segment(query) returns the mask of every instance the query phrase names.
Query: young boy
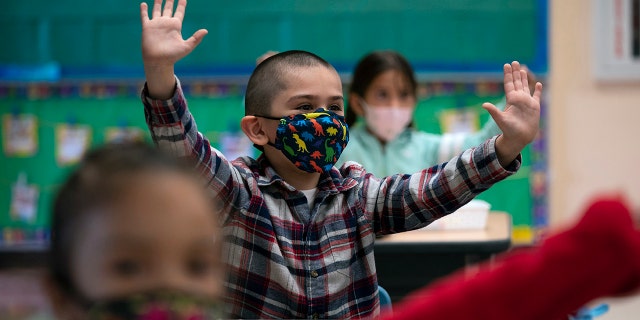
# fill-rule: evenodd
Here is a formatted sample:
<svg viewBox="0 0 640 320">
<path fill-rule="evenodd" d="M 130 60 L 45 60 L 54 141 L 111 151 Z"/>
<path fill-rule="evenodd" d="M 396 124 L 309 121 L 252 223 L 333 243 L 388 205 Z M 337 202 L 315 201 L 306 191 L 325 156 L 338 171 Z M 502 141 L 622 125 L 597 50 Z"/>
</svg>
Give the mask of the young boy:
<svg viewBox="0 0 640 320">
<path fill-rule="evenodd" d="M 53 209 L 49 291 L 57 319 L 212 319 L 222 316 L 221 308 L 215 304 L 224 295 L 223 281 L 225 272 L 221 257 L 222 239 L 214 204 L 191 167 L 151 146 L 142 145 L 106 145 L 87 154 L 81 164 L 67 179 L 57 194 Z"/>
<path fill-rule="evenodd" d="M 270 57 L 257 66 L 248 83 L 245 104 L 245 116 L 241 121 L 242 130 L 263 153 L 257 160 L 245 157 L 229 161 L 199 133 L 174 73 L 174 64 L 193 50 L 207 33 L 203 28 L 184 41 L 180 31 L 187 1 L 179 0 L 174 13 L 172 0 L 155 0 L 150 20 L 146 3 L 141 4 L 143 62 L 147 82 L 142 94 L 146 118 L 153 138 L 158 146 L 178 156 L 197 159 L 197 169 L 206 179 L 210 188 L 225 202 L 221 214 L 227 248 L 224 259 L 228 267 L 226 303 L 230 317 L 249 318 L 368 318 L 379 316 L 378 288 L 373 252 L 376 235 L 417 229 L 455 210 L 495 183 L 514 173 L 520 166 L 520 150 L 536 136 L 539 123 L 539 102 L 542 86 L 538 83 L 533 97 L 529 91 L 525 73 L 516 62 L 505 66 L 505 88 L 508 106 L 503 113 L 490 104 L 484 105 L 504 133 L 442 164 L 411 175 L 396 175 L 379 179 L 369 174 L 357 163 L 347 163 L 339 169 L 333 167 L 348 140 L 348 130 L 344 120 L 344 105 L 341 81 L 335 69 L 324 60 L 308 52 L 288 51 Z"/>
</svg>

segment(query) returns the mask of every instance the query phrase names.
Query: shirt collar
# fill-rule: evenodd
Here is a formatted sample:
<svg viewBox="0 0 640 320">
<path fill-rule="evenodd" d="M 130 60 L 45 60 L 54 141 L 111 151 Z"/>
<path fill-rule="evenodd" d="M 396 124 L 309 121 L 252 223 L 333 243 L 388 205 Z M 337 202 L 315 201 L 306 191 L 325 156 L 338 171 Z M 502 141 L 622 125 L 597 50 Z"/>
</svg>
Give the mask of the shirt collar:
<svg viewBox="0 0 640 320">
<path fill-rule="evenodd" d="M 272 185 L 287 189 L 289 191 L 297 190 L 295 188 L 285 181 L 277 173 L 264 154 L 261 154 L 251 167 L 252 172 L 257 181 L 258 186 L 262 187 Z M 321 174 L 317 187 L 319 193 L 323 193 L 336 194 L 355 187 L 356 182 L 353 178 L 343 177 L 340 171 L 334 166 L 330 171 Z"/>
</svg>

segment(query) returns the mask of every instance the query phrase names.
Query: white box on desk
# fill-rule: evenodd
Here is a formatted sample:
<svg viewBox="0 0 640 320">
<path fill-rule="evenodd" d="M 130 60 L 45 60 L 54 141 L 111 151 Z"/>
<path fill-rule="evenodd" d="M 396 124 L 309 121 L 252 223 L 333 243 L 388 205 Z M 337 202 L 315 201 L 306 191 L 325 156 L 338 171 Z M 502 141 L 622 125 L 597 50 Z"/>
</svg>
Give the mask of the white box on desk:
<svg viewBox="0 0 640 320">
<path fill-rule="evenodd" d="M 429 225 L 423 228 L 425 230 L 477 230 L 486 228 L 488 216 L 491 206 L 488 202 L 474 199 L 454 212 L 433 222 Z"/>
</svg>

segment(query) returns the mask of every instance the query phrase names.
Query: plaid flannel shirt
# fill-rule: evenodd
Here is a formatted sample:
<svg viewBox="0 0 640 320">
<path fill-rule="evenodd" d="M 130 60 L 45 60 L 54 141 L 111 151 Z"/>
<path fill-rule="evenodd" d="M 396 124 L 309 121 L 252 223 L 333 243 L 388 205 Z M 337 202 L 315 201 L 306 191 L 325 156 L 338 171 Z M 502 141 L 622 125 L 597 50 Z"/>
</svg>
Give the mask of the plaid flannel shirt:
<svg viewBox="0 0 640 320">
<path fill-rule="evenodd" d="M 520 166 L 520 156 L 506 169 L 499 164 L 495 151 L 495 137 L 444 164 L 429 168 L 417 173 L 376 178 L 355 162 L 350 162 L 321 175 L 313 208 L 308 207 L 305 195 L 280 178 L 264 155 L 254 159 L 245 156 L 230 162 L 198 131 L 193 117 L 189 111 L 179 81 L 171 100 L 152 100 L 144 88 L 142 95 L 146 118 L 154 143 L 180 157 L 189 157 L 197 161 L 197 169 L 207 179 L 209 188 L 224 202 L 221 212 L 224 228 L 226 249 L 224 258 L 228 268 L 226 303 L 230 317 L 245 318 L 377 318 L 380 313 L 374 251 L 375 236 L 420 228 L 464 205 L 479 193 L 515 172 Z M 311 216 L 311 221 L 305 225 L 299 216 L 306 214 Z"/>
</svg>

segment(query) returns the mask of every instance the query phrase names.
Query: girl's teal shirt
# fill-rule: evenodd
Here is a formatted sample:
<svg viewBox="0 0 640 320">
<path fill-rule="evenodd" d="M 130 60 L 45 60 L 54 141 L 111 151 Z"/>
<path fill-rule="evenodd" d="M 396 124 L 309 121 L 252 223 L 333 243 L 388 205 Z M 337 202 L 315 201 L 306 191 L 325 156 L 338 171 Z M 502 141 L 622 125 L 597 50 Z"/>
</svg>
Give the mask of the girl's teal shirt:
<svg viewBox="0 0 640 320">
<path fill-rule="evenodd" d="M 471 133 L 447 134 L 434 134 L 421 131 L 411 128 L 407 128 L 395 139 L 383 146 L 378 139 L 367 130 L 363 120 L 359 118 L 359 121 L 349 128 L 349 143 L 338 160 L 336 166 L 340 167 L 344 162 L 354 161 L 359 163 L 369 172 L 378 177 L 383 177 L 398 173 L 414 173 L 424 169 L 447 161 L 467 149 L 478 145 L 488 139 L 501 133 L 500 129 L 492 119 L 488 120 L 479 132 Z M 504 109 L 505 99 L 495 105 L 502 110 Z"/>
</svg>

